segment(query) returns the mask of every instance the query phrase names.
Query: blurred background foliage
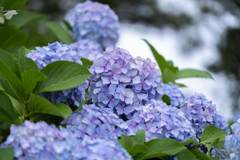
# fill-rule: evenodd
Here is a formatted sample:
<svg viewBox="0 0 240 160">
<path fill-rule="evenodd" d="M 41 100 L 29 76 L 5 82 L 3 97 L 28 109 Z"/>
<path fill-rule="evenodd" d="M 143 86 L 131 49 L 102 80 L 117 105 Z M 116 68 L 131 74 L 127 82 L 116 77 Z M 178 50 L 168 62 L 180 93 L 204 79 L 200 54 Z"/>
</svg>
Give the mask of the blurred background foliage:
<svg viewBox="0 0 240 160">
<path fill-rule="evenodd" d="M 200 12 L 197 16 L 191 15 L 191 12 L 181 12 L 176 8 L 164 9 L 161 5 L 162 0 L 96 0 L 101 3 L 109 4 L 119 17 L 121 23 L 139 24 L 160 29 L 168 27 L 176 31 L 182 39 L 179 42 L 181 46 L 182 53 L 187 55 L 193 52 L 190 51 L 200 48 L 205 43 L 203 38 L 201 36 L 198 25 L 202 23 L 208 17 L 212 17 L 214 18 L 219 17 L 227 13 L 232 15 L 239 20 L 240 16 L 240 0 L 207 0 L 195 1 L 197 7 L 199 7 Z M 218 52 L 218 59 L 208 66 L 205 66 L 211 71 L 217 73 L 224 73 L 230 80 L 225 84 L 230 86 L 228 91 L 232 98 L 232 109 L 236 110 L 240 109 L 240 27 L 226 27 L 220 35 L 220 39 L 216 40 L 216 44 Z M 28 48 L 33 49 L 37 46 L 43 46 L 56 41 L 57 39 L 46 27 L 43 22 L 47 20 L 52 20 L 60 22 L 62 17 L 79 2 L 85 2 L 78 0 L 28 0 L 25 6 L 20 9 L 22 11 L 32 11 L 41 13 L 48 16 L 43 20 L 29 25 L 21 29 L 28 35 L 28 40 L 23 44 Z M 20 46 L 13 48 L 7 50 L 11 52 L 16 52 Z M 216 25 L 215 27 L 209 29 L 213 32 L 222 25 Z M 188 0 L 186 0 L 186 8 Z M 225 24 L 225 21 L 221 22 Z"/>
</svg>

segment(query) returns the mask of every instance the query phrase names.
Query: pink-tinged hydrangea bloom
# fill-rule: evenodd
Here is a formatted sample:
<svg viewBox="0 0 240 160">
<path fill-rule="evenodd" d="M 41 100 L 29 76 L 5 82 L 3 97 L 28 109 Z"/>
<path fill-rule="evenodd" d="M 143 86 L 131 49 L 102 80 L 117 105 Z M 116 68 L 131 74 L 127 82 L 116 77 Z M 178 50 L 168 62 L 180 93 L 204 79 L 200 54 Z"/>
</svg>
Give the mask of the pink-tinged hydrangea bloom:
<svg viewBox="0 0 240 160">
<path fill-rule="evenodd" d="M 98 139 L 92 140 L 88 139 L 80 140 L 76 137 L 70 131 L 65 128 L 60 127 L 59 129 L 53 125 L 49 125 L 44 122 L 33 123 L 25 120 L 23 126 L 19 126 L 11 125 L 11 133 L 8 137 L 6 141 L 0 147 L 3 148 L 14 146 L 14 155 L 16 159 L 23 160 L 30 160 L 34 159 L 43 160 L 56 160 L 54 159 L 63 160 L 79 160 L 88 159 L 95 160 L 99 159 L 110 160 L 130 160 L 132 159 L 125 149 L 120 146 L 116 141 L 109 141 Z M 86 132 L 92 132 L 86 128 Z"/>
<path fill-rule="evenodd" d="M 172 84 L 171 82 L 168 84 L 164 84 L 163 86 L 164 94 L 168 95 L 171 101 L 171 106 L 177 107 L 175 106 L 180 106 L 180 102 L 182 102 L 185 98 L 185 97 L 181 91 L 180 91 L 178 86 L 174 84 Z"/>
<path fill-rule="evenodd" d="M 74 51 L 75 49 L 77 54 L 80 57 L 84 58 L 88 58 L 89 54 L 97 55 L 98 54 L 103 54 L 103 51 L 101 45 L 95 41 L 86 39 L 81 39 L 83 40 L 80 40 L 70 45 Z"/>
<path fill-rule="evenodd" d="M 127 122 L 129 126 L 130 129 L 131 127 L 135 133 L 139 130 L 145 130 L 146 136 L 146 141 L 148 141 L 152 139 L 161 138 L 172 138 L 177 140 L 178 141 L 184 141 L 190 138 L 194 138 L 195 136 L 195 132 L 191 126 L 191 123 L 185 118 L 184 113 L 175 107 L 170 106 L 166 106 L 168 105 L 162 101 L 159 101 L 157 101 L 153 99 L 149 101 L 147 105 L 139 107 L 135 113 L 133 115 L 132 119 L 128 120 Z"/>
<path fill-rule="evenodd" d="M 136 135 L 128 127 L 127 123 L 125 122 L 121 119 L 108 108 L 101 108 L 97 107 L 93 104 L 91 105 L 83 105 L 83 110 L 79 113 L 80 112 L 75 112 L 69 116 L 67 120 L 63 121 L 62 124 L 66 124 L 68 130 L 72 131 L 74 135 L 80 139 L 88 138 L 91 139 L 97 139 L 114 140 L 118 139 L 121 135 L 121 133 L 128 135 Z"/>
<path fill-rule="evenodd" d="M 66 18 L 66 19 L 70 24 L 73 28 L 73 38 L 77 40 L 86 39 L 97 41 L 99 43 L 104 47 L 107 47 L 114 46 L 117 41 L 119 36 L 118 32 L 119 28 L 119 24 L 118 17 L 113 10 L 112 11 L 108 5 L 107 5 L 96 2 L 87 1 L 83 3 L 79 3 L 74 7 Z"/>
<path fill-rule="evenodd" d="M 140 105 L 144 105 L 148 100 L 152 99 L 161 100 L 163 93 L 163 89 L 161 81 L 160 70 L 156 68 L 156 64 L 149 59 L 143 59 L 139 57 L 134 58 L 130 55 L 128 51 L 120 48 L 116 48 L 108 47 L 102 55 L 98 55 L 95 60 L 91 68 L 89 69 L 93 76 L 89 78 L 90 87 L 89 88 L 89 95 L 92 100 L 97 106 L 102 108 L 107 107 L 111 108 L 113 112 L 125 119 L 130 119 L 133 113 Z"/>
<path fill-rule="evenodd" d="M 201 135 L 205 127 L 207 127 L 209 125 L 213 125 L 221 129 L 222 129 L 228 133 L 229 133 L 229 130 L 227 120 L 216 111 L 216 106 L 212 104 L 212 101 L 207 100 L 205 96 L 202 94 L 196 93 L 196 94 L 187 98 L 182 102 L 181 101 L 180 110 L 184 112 L 184 114 L 189 121 L 190 121 L 192 126 L 195 130 L 197 135 L 197 138 L 201 139 Z"/>
<path fill-rule="evenodd" d="M 77 55 L 76 51 L 72 50 L 72 49 L 69 45 L 60 43 L 58 42 L 54 42 L 56 43 L 48 44 L 48 46 L 40 47 L 36 47 L 36 50 L 31 50 L 33 51 L 25 56 L 29 58 L 30 58 L 36 62 L 40 70 L 48 64 L 52 62 L 63 60 L 69 61 L 73 61 L 82 64 L 82 63 L 79 58 L 83 58 Z M 47 93 L 41 94 L 45 97 L 49 99 L 54 103 L 58 103 L 63 102 L 69 104 L 67 105 L 73 104 L 77 106 L 79 106 L 80 105 L 79 100 L 81 100 L 85 99 L 85 91 L 88 87 L 88 81 L 85 81 L 83 84 L 78 86 L 74 88 L 61 91 Z"/>
</svg>

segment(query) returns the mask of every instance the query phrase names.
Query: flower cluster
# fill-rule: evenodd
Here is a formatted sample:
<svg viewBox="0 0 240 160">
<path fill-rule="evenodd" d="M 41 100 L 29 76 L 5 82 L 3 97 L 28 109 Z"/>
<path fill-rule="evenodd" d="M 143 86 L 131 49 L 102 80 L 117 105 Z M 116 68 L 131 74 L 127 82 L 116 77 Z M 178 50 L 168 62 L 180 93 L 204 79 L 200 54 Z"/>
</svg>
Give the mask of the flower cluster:
<svg viewBox="0 0 240 160">
<path fill-rule="evenodd" d="M 95 55 L 100 54 L 104 53 L 103 52 L 101 45 L 95 41 L 86 39 L 81 39 L 83 40 L 80 40 L 72 44 L 71 45 L 72 49 L 76 50 L 77 54 L 79 57 L 88 58 L 88 57 L 90 53 Z"/>
<path fill-rule="evenodd" d="M 239 112 L 236 117 L 235 117 L 233 121 L 236 122 L 231 126 L 232 130 L 232 133 L 234 133 L 225 137 L 225 147 L 226 151 L 230 154 L 230 160 L 236 160 L 240 159 L 240 112 Z"/>
<path fill-rule="evenodd" d="M 83 105 L 83 108 L 81 112 L 75 112 L 69 116 L 67 120 L 63 121 L 62 124 L 66 124 L 68 130 L 72 131 L 77 138 L 84 139 L 88 138 L 91 139 L 97 139 L 114 140 L 118 139 L 121 135 L 121 133 L 128 135 L 135 135 L 128 127 L 127 123 L 122 120 L 108 108 L 98 108 L 94 104 L 90 105 Z"/>
<path fill-rule="evenodd" d="M 114 46 L 118 39 L 119 35 L 118 36 L 119 24 L 118 17 L 114 12 L 108 5 L 101 4 L 97 2 L 96 2 L 87 1 L 83 3 L 79 3 L 74 7 L 69 15 L 66 19 L 70 24 L 73 28 L 73 38 L 77 40 L 86 39 L 94 40 L 101 44 L 103 47 L 107 47 Z"/>
<path fill-rule="evenodd" d="M 145 130 L 146 136 L 146 141 L 148 141 L 152 139 L 161 138 L 172 138 L 177 140 L 178 141 L 184 141 L 190 138 L 194 138 L 195 137 L 195 133 L 192 127 L 191 128 L 191 123 L 185 118 L 184 113 L 175 107 L 170 106 L 166 106 L 168 105 L 162 101 L 157 101 L 153 99 L 145 106 L 141 106 L 136 113 L 135 112 L 132 119 L 127 121 L 130 129 L 131 127 L 135 133 L 139 130 Z"/>
<path fill-rule="evenodd" d="M 11 125 L 11 133 L 6 140 L 2 145 L 3 148 L 13 146 L 14 148 L 14 157 L 21 159 L 37 159 L 41 160 L 60 159 L 73 159 L 75 153 L 81 152 L 81 150 L 75 146 L 81 141 L 77 141 L 70 133 L 67 129 L 62 128 L 61 127 L 59 131 L 54 125 L 49 125 L 44 122 L 33 123 L 28 121 L 25 121 L 23 126 L 19 126 Z"/>
<path fill-rule="evenodd" d="M 227 120 L 216 111 L 216 106 L 212 104 L 212 101 L 207 100 L 205 96 L 202 94 L 200 94 L 196 93 L 196 94 L 187 98 L 181 103 L 180 108 L 184 113 L 185 117 L 191 122 L 192 126 L 196 132 L 197 136 L 197 138 L 201 139 L 201 135 L 205 127 L 207 127 L 209 125 L 213 125 L 221 129 L 222 129 L 228 133 L 229 133 L 229 130 Z"/>
<path fill-rule="evenodd" d="M 139 57 L 134 58 L 130 55 L 128 51 L 118 48 L 114 48 L 108 47 L 103 55 L 98 55 L 94 61 L 93 65 L 89 70 L 94 76 L 90 77 L 89 80 L 90 85 L 89 90 L 89 95 L 92 100 L 97 106 L 102 108 L 107 107 L 111 108 L 117 115 L 126 116 L 129 120 L 132 115 L 131 113 L 141 105 L 142 105 L 149 100 L 152 99 L 160 100 L 163 94 L 163 90 L 161 81 L 160 70 L 156 68 L 156 64 L 149 59 L 145 60 Z"/>
<path fill-rule="evenodd" d="M 48 44 L 48 46 L 40 47 L 36 47 L 36 50 L 34 50 L 30 53 L 25 56 L 29 58 L 30 58 L 36 62 L 40 70 L 48 64 L 52 62 L 58 61 L 60 60 L 73 61 L 82 64 L 81 60 L 80 62 L 80 58 L 77 54 L 76 51 L 72 50 L 72 49 L 69 45 L 60 43 L 58 42 L 54 42 L 56 43 Z M 86 81 L 86 82 L 81 85 L 80 85 L 75 88 L 54 92 L 48 93 L 44 93 L 43 96 L 49 99 L 54 103 L 58 103 L 63 102 L 69 104 L 73 104 L 79 106 L 79 102 L 77 101 L 84 99 L 85 97 L 85 89 L 87 89 L 88 85 L 88 81 Z"/>
<path fill-rule="evenodd" d="M 25 121 L 23 126 L 19 126 L 11 125 L 11 133 L 8 137 L 6 141 L 0 146 L 3 148 L 13 146 L 14 148 L 14 156 L 20 160 L 32 159 L 45 160 L 51 160 L 55 159 L 64 160 L 74 160 L 91 159 L 95 160 L 99 159 L 110 160 L 114 159 L 121 160 L 131 160 L 131 156 L 127 152 L 127 151 L 115 142 L 97 139 L 93 140 L 85 139 L 82 141 L 78 140 L 73 134 L 66 129 L 60 127 L 60 130 L 53 125 L 49 125 L 44 122 L 33 123 L 28 121 Z"/>
<path fill-rule="evenodd" d="M 171 83 L 171 82 L 168 84 L 164 84 L 163 86 L 164 94 L 168 95 L 171 101 L 171 105 L 175 107 L 178 106 L 180 106 L 180 102 L 182 102 L 183 101 L 185 97 L 182 92 L 177 88 L 180 88 L 176 85 Z"/>
</svg>

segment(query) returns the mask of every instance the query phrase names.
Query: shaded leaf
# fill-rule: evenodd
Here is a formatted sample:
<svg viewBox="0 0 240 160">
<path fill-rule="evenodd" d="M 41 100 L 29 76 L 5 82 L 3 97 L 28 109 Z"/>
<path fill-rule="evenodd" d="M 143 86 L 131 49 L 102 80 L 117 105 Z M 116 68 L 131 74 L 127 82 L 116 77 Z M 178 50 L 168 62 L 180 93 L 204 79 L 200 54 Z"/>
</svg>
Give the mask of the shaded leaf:
<svg viewBox="0 0 240 160">
<path fill-rule="evenodd" d="M 202 152 L 198 149 L 191 149 L 190 151 L 193 153 L 198 160 L 210 160 L 209 157 Z"/>
<path fill-rule="evenodd" d="M 62 21 L 69 30 L 72 31 L 72 28 L 68 21 L 64 20 L 63 18 Z"/>
<path fill-rule="evenodd" d="M 47 17 L 46 15 L 34 12 L 19 12 L 18 14 L 13 16 L 8 22 L 8 24 L 11 24 L 17 27 L 17 28 L 21 28 L 31 23 L 38 21 Z"/>
<path fill-rule="evenodd" d="M 162 73 L 163 75 L 165 68 L 169 67 L 168 66 L 167 61 L 165 60 L 163 56 L 159 54 L 153 46 L 145 39 L 143 39 L 148 45 L 152 52 L 155 58 Z"/>
<path fill-rule="evenodd" d="M 93 62 L 87 59 L 83 58 L 79 59 L 82 61 L 82 65 L 87 68 L 89 69 L 93 64 Z"/>
<path fill-rule="evenodd" d="M 187 149 L 185 149 L 183 150 L 177 154 L 177 160 L 198 160 L 194 154 Z"/>
<path fill-rule="evenodd" d="M 0 92 L 0 121 L 4 122 L 8 122 L 13 123 L 15 120 L 15 115 L 13 106 L 10 99 L 9 98 L 6 94 L 1 91 Z"/>
<path fill-rule="evenodd" d="M 185 70 L 181 70 L 175 73 L 175 79 L 187 78 L 194 77 L 206 78 L 210 78 L 213 79 L 213 77 L 208 72 L 204 71 L 197 70 L 193 69 L 183 69 Z"/>
<path fill-rule="evenodd" d="M 175 83 L 175 78 L 173 73 L 167 68 L 165 68 L 162 75 L 162 82 L 165 83 L 169 83 L 170 82 Z"/>
<path fill-rule="evenodd" d="M 27 39 L 27 37 L 26 33 L 25 33 L 19 29 L 16 28 L 11 25 L 5 25 L 0 27 L 0 48 L 5 49 L 10 47 L 11 46 L 20 44 L 24 43 Z"/>
<path fill-rule="evenodd" d="M 193 142 L 196 144 L 197 144 L 197 140 L 195 139 L 189 139 L 183 142 L 180 143 L 185 146 Z"/>
<path fill-rule="evenodd" d="M 171 105 L 171 101 L 168 95 L 164 94 L 162 97 L 162 101 L 166 103 L 167 105 Z"/>
<path fill-rule="evenodd" d="M 31 52 L 31 50 L 26 48 L 23 46 L 19 49 L 19 52 L 22 52 L 25 56 Z"/>
<path fill-rule="evenodd" d="M 61 41 L 64 43 L 69 44 L 73 43 L 73 41 L 71 37 L 68 32 L 64 29 L 62 25 L 56 22 L 47 21 L 49 22 L 45 22 L 45 24 L 50 31 Z"/>
<path fill-rule="evenodd" d="M 23 73 L 25 71 L 30 70 L 34 70 L 39 71 L 39 69 L 37 65 L 31 58 L 27 58 L 24 53 L 26 50 L 23 48 L 21 48 L 19 54 L 19 68 L 21 73 Z"/>
<path fill-rule="evenodd" d="M 57 91 L 61 90 L 68 89 L 75 87 L 85 82 L 91 75 L 87 68 L 75 62 L 65 61 L 58 61 L 51 63 L 44 67 L 41 71 L 41 72 L 45 74 L 47 78 L 46 81 L 42 81 L 38 83 L 34 91 L 36 94 L 43 92 Z"/>
<path fill-rule="evenodd" d="M 5 8 L 3 9 L 5 10 L 16 10 L 22 7 L 27 1 L 28 0 L 0 0 L 0 6 Z"/>
<path fill-rule="evenodd" d="M 167 61 L 168 67 L 168 69 L 172 71 L 174 74 L 179 70 L 178 67 L 175 67 L 172 61 Z"/>
<path fill-rule="evenodd" d="M 68 106 L 64 104 L 57 104 L 55 105 L 51 103 L 51 102 L 44 98 L 34 94 L 32 94 L 30 99 L 29 102 L 29 106 L 28 106 L 30 111 L 29 115 L 36 113 L 50 114 L 51 115 L 59 116 L 65 119 L 69 116 L 72 112 L 69 106 Z"/>
</svg>

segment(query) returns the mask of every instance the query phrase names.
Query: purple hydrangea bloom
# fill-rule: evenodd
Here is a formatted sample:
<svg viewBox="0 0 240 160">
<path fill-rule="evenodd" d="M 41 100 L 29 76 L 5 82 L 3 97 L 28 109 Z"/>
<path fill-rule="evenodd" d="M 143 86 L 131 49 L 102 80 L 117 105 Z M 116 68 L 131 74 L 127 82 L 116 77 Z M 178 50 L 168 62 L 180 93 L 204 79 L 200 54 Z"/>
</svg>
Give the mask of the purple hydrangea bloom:
<svg viewBox="0 0 240 160">
<path fill-rule="evenodd" d="M 237 116 L 234 118 L 234 122 L 236 122 L 231 126 L 232 130 L 232 133 L 234 133 L 225 137 L 225 148 L 227 152 L 228 153 L 230 154 L 230 158 L 228 159 L 233 160 L 239 160 L 240 158 L 240 116 L 239 118 L 240 113 L 240 111 Z"/>
<path fill-rule="evenodd" d="M 60 43 L 58 42 L 54 42 L 56 43 L 48 44 L 48 46 L 40 47 L 36 47 L 36 50 L 34 50 L 30 53 L 26 55 L 26 57 L 30 58 L 36 62 L 40 70 L 48 64 L 52 62 L 63 60 L 69 61 L 73 61 L 78 63 L 81 64 L 80 58 L 77 54 L 69 45 Z M 75 88 L 55 92 L 45 93 L 42 94 L 43 96 L 49 99 L 54 103 L 58 103 L 63 102 L 69 104 L 73 104 L 79 106 L 79 100 L 85 99 L 85 89 L 87 89 L 88 85 L 88 81 L 87 81 L 80 85 Z"/>
<path fill-rule="evenodd" d="M 163 94 L 163 90 L 161 81 L 160 70 L 156 68 L 156 64 L 149 59 L 143 59 L 139 57 L 135 58 L 132 57 L 127 50 L 122 49 L 118 48 L 114 48 L 108 47 L 103 55 L 97 55 L 92 66 L 89 70 L 94 76 L 90 77 L 89 80 L 90 85 L 89 90 L 89 95 L 92 100 L 97 106 L 102 108 L 107 107 L 111 108 L 117 115 L 125 116 L 128 119 L 130 119 L 132 114 L 140 105 L 144 105 L 148 100 L 153 99 L 160 100 Z"/>
<path fill-rule="evenodd" d="M 205 127 L 207 127 L 209 125 L 213 125 L 221 129 L 222 129 L 228 133 L 229 133 L 229 130 L 227 120 L 216 111 L 216 106 L 212 104 L 212 101 L 207 100 L 205 96 L 203 94 L 197 93 L 196 94 L 187 98 L 182 102 L 181 101 L 180 110 L 182 110 L 183 111 L 186 118 L 191 122 L 192 126 L 196 132 L 197 136 L 197 138 L 201 139 L 201 135 Z"/>
<path fill-rule="evenodd" d="M 121 135 L 121 133 L 128 135 L 135 135 L 128 127 L 127 123 L 125 122 L 121 119 L 108 108 L 101 108 L 97 107 L 93 104 L 91 105 L 83 105 L 83 108 L 81 112 L 75 112 L 69 116 L 67 120 L 63 121 L 62 124 L 66 124 L 67 128 L 74 133 L 75 136 L 81 139 L 87 139 L 85 138 L 93 139 L 97 139 L 114 140 L 118 139 Z"/>
<path fill-rule="evenodd" d="M 177 88 L 179 88 L 178 85 L 174 84 L 172 84 L 171 82 L 168 84 L 164 84 L 163 86 L 164 94 L 168 95 L 171 101 L 171 106 L 177 107 L 175 106 L 180 106 L 180 102 L 182 102 L 183 101 L 185 97 L 182 92 Z"/>
<path fill-rule="evenodd" d="M 70 24 L 73 28 L 73 38 L 77 40 L 85 39 L 94 40 L 101 44 L 104 47 L 113 47 L 117 41 L 119 36 L 118 32 L 119 28 L 119 24 L 118 17 L 113 10 L 112 11 L 108 5 L 107 5 L 96 2 L 87 1 L 83 3 L 78 3 L 72 10 L 69 14 L 66 19 Z"/>
<path fill-rule="evenodd" d="M 8 137 L 6 141 L 0 146 L 3 148 L 13 146 L 14 148 L 14 156 L 20 160 L 31 159 L 48 160 L 52 159 L 56 159 L 67 160 L 74 159 L 74 152 L 81 152 L 79 145 L 81 142 L 76 139 L 67 129 L 60 127 L 60 130 L 53 125 L 49 125 L 44 122 L 33 123 L 25 120 L 23 126 L 19 126 L 11 125 L 11 133 Z"/>
<path fill-rule="evenodd" d="M 135 113 L 134 114 L 132 119 L 127 121 L 130 129 L 131 127 L 135 133 L 139 130 L 145 130 L 146 136 L 146 141 L 148 141 L 152 139 L 161 138 L 172 138 L 177 140 L 178 141 L 184 141 L 190 138 L 194 138 L 195 137 L 195 133 L 192 127 L 191 128 L 191 124 L 185 117 L 183 112 L 178 109 L 178 108 L 170 106 L 166 106 L 168 105 L 162 101 L 157 101 L 153 99 L 147 104 L 147 105 L 139 107 Z"/>
<path fill-rule="evenodd" d="M 83 40 L 80 40 L 72 44 L 71 45 L 72 49 L 76 50 L 77 54 L 79 57 L 88 58 L 88 57 L 90 53 L 94 55 L 101 54 L 103 54 L 103 51 L 101 45 L 95 41 L 86 39 L 81 39 Z"/>
</svg>

